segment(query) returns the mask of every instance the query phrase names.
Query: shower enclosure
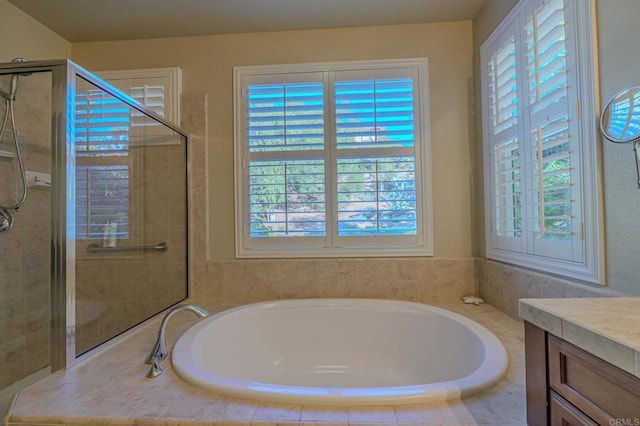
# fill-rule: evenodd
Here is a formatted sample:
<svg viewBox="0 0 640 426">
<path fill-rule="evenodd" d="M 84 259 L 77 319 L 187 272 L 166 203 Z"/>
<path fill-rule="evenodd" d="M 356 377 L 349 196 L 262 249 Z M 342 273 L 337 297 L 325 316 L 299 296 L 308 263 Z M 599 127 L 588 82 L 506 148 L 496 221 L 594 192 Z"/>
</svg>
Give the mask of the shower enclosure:
<svg viewBox="0 0 640 426">
<path fill-rule="evenodd" d="M 11 226 L 0 232 L 0 393 L 34 376 L 71 366 L 96 347 L 188 297 L 187 135 L 126 95 L 69 60 L 0 63 L 0 121 L 11 108 L 15 130 L 10 118 L 0 141 L 0 207 Z M 25 203 L 16 209 L 16 202 L 22 198 L 24 185 L 27 189 Z M 20 167 L 19 156 L 23 160 L 24 174 Z"/>
</svg>

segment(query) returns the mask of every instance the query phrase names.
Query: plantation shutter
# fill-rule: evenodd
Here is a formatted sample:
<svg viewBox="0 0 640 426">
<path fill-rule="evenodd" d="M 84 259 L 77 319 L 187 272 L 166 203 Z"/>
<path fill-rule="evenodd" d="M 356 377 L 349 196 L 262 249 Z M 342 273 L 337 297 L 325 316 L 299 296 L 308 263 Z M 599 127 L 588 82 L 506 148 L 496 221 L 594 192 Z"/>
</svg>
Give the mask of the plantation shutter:
<svg viewBox="0 0 640 426">
<path fill-rule="evenodd" d="M 147 84 L 140 86 L 132 86 L 130 90 L 130 95 L 136 100 L 146 107 L 162 117 L 164 116 L 165 108 L 165 87 L 161 85 L 152 85 Z"/>
<path fill-rule="evenodd" d="M 131 86 L 129 94 L 137 101 L 161 117 L 164 117 L 165 113 L 165 87 L 162 85 L 145 84 L 138 86 L 139 85 Z M 149 119 L 142 113 L 134 109 L 131 114 L 131 118 L 132 126 L 138 126 L 161 125 L 160 123 Z"/>
<path fill-rule="evenodd" d="M 481 47 L 482 71 L 486 225 L 486 253 L 489 258 L 582 280 L 600 283 L 603 275 L 601 231 L 599 219 L 601 212 L 596 117 L 595 109 L 597 102 L 592 28 L 593 6 L 591 2 L 567 0 L 521 0 Z"/>
<path fill-rule="evenodd" d="M 575 261 L 582 261 L 582 245 L 580 239 L 581 215 L 579 185 L 579 144 L 577 119 L 576 66 L 567 55 L 569 40 L 567 33 L 567 20 L 573 16 L 572 11 L 567 9 L 564 0 L 549 0 L 533 2 L 524 28 L 526 65 L 526 93 L 528 108 L 526 127 L 529 179 L 526 185 L 529 189 L 527 214 L 528 226 L 528 251 L 537 255 Z"/>
<path fill-rule="evenodd" d="M 99 89 L 94 90 L 90 89 L 76 94 L 76 150 L 78 156 L 121 155 L 127 155 L 128 147 L 129 126 L 130 122 L 128 106 L 111 95 Z"/>
<path fill-rule="evenodd" d="M 91 239 L 102 239 L 106 226 L 118 223 L 117 233 L 120 238 L 127 238 L 129 231 L 129 192 L 128 145 L 130 120 L 128 106 L 111 95 L 99 89 L 89 89 L 84 91 L 79 90 L 76 96 L 76 126 L 75 130 L 77 166 L 76 171 L 76 234 L 78 238 Z"/>
<path fill-rule="evenodd" d="M 422 255 L 431 254 L 431 214 L 427 211 L 432 199 L 428 177 L 430 169 L 429 146 L 422 134 L 429 111 L 421 106 L 426 102 L 427 80 L 426 59 L 369 61 L 248 67 L 236 67 L 234 76 L 235 108 L 236 245 L 238 257 L 309 257 Z"/>
<path fill-rule="evenodd" d="M 333 83 L 335 112 L 337 211 L 337 244 L 347 246 L 368 245 L 367 240 L 375 236 L 383 245 L 416 246 L 421 244 L 418 218 L 421 207 L 417 200 L 420 178 L 416 162 L 420 130 L 415 118 L 419 115 L 418 95 L 419 83 L 415 69 L 388 69 L 367 71 L 335 71 Z"/>
<path fill-rule="evenodd" d="M 490 54 L 486 63 L 486 99 L 488 103 L 485 108 L 489 116 L 488 135 L 490 154 L 491 195 L 488 199 L 488 210 L 493 213 L 490 224 L 492 246 L 501 249 L 521 251 L 523 247 L 522 225 L 523 201 L 522 195 L 523 189 L 521 182 L 522 152 L 522 139 L 519 135 L 521 127 L 519 116 L 518 94 L 519 77 L 517 67 L 518 54 L 516 36 L 514 32 L 514 26 L 510 26 L 501 38 L 489 47 Z"/>
<path fill-rule="evenodd" d="M 247 152 L 243 168 L 248 175 L 248 190 L 246 202 L 248 207 L 248 228 L 245 233 L 251 247 L 273 246 L 275 239 L 283 246 L 292 247 L 324 246 L 327 234 L 326 219 L 326 204 L 325 117 L 325 84 L 321 73 L 279 74 L 271 78 L 260 77 L 255 84 L 252 79 L 247 79 L 243 87 L 243 94 L 246 107 L 246 121 Z"/>
<path fill-rule="evenodd" d="M 169 98 L 170 77 L 148 77 L 144 78 L 135 78 L 119 80 L 113 82 L 122 90 L 127 93 L 134 99 L 161 117 L 169 117 L 171 105 Z M 163 140 L 162 136 L 166 136 L 170 131 L 159 122 L 142 113 L 134 108 L 130 109 L 131 120 L 130 139 L 131 146 L 139 146 L 142 144 L 149 146 L 163 142 L 157 142 Z"/>
</svg>

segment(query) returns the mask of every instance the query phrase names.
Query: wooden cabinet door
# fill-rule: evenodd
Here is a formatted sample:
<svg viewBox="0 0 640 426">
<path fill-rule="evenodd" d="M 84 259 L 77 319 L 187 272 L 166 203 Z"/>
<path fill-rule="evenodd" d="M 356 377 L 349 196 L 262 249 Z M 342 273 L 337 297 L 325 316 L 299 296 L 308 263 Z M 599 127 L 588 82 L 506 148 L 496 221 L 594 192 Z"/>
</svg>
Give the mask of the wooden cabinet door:
<svg viewBox="0 0 640 426">
<path fill-rule="evenodd" d="M 550 414 L 551 426 L 598 426 L 598 424 L 594 422 L 588 417 L 578 410 L 568 402 L 554 392 L 550 392 Z"/>
</svg>

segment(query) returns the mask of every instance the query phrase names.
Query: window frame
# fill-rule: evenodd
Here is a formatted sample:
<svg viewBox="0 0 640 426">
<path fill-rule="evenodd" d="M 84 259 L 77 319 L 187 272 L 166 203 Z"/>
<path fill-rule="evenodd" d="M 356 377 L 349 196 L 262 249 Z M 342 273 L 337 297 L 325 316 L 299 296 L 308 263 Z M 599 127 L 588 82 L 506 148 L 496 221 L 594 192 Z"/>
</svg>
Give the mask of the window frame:
<svg viewBox="0 0 640 426">
<path fill-rule="evenodd" d="M 570 87 L 569 100 L 574 93 L 577 98 L 574 112 L 571 103 L 568 108 L 570 119 L 577 120 L 578 135 L 571 135 L 578 147 L 577 162 L 571 166 L 579 169 L 576 174 L 580 187 L 572 193 L 572 200 L 581 215 L 578 230 L 573 232 L 572 242 L 578 244 L 582 259 L 578 261 L 559 259 L 552 254 L 546 255 L 534 254 L 532 249 L 533 239 L 527 235 L 535 225 L 527 223 L 533 205 L 525 191 L 533 173 L 524 166 L 529 154 L 523 151 L 529 148 L 530 136 L 527 130 L 529 118 L 529 105 L 525 105 L 522 90 L 529 90 L 525 73 L 527 65 L 524 57 L 523 42 L 525 25 L 532 10 L 546 3 L 542 0 L 521 0 L 481 46 L 481 78 L 482 100 L 484 190 L 485 220 L 485 253 L 488 258 L 561 276 L 597 284 L 604 284 L 604 264 L 602 194 L 600 168 L 599 136 L 597 129 L 599 98 L 597 68 L 595 9 L 594 0 L 565 1 L 565 11 L 567 2 L 571 1 L 571 15 L 566 20 L 574 23 L 566 26 L 567 64 L 571 78 L 577 87 Z M 488 61 L 500 48 L 500 41 L 507 40 L 512 33 L 516 40 L 518 107 L 518 128 L 520 169 L 521 195 L 521 212 L 522 234 L 517 238 L 501 237 L 495 232 L 496 214 L 494 179 L 492 157 L 495 142 L 492 138 L 491 128 Z"/>
<path fill-rule="evenodd" d="M 433 223 L 431 177 L 431 148 L 429 112 L 428 58 L 406 58 L 408 59 L 374 60 L 234 67 L 234 183 L 235 205 L 235 254 L 237 258 L 290 258 L 428 256 L 433 255 Z M 340 156 L 336 156 L 334 94 L 328 77 L 329 73 L 344 71 L 386 70 L 412 67 L 416 73 L 414 94 L 417 98 L 414 125 L 416 130 L 415 155 L 416 168 L 423 171 L 416 175 L 416 190 L 422 198 L 419 203 L 416 224 L 418 228 L 416 238 L 420 243 L 415 246 L 360 246 L 330 247 L 282 245 L 275 246 L 265 241 L 256 246 L 249 243 L 251 239 L 248 232 L 248 141 L 246 137 L 246 105 L 243 99 L 243 92 L 247 79 L 257 76 L 264 76 L 266 81 L 269 77 L 281 74 L 322 73 L 325 86 L 324 104 L 325 138 L 325 169 L 327 237 L 330 241 L 337 237 L 336 226 L 337 217 L 334 212 L 337 208 L 336 164 Z M 378 237 L 358 237 L 374 239 Z"/>
</svg>

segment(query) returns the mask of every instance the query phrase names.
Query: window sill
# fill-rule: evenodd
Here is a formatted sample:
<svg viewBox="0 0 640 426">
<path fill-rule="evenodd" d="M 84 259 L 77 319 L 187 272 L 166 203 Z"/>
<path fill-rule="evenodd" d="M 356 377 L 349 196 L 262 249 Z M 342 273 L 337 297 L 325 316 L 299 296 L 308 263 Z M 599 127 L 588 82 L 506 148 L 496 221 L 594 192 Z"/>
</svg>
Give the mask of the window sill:
<svg viewBox="0 0 640 426">
<path fill-rule="evenodd" d="M 296 248 L 280 249 L 240 249 L 236 250 L 236 258 L 270 259 L 279 258 L 287 259 L 290 258 L 348 258 L 371 257 L 433 257 L 433 250 L 426 248 L 404 248 L 400 247 L 396 248 L 355 248 L 325 249 Z"/>
<path fill-rule="evenodd" d="M 488 247 L 486 259 L 502 262 L 517 267 L 521 267 L 567 279 L 581 281 L 604 286 L 604 279 L 603 266 L 598 264 L 590 265 L 586 263 L 580 263 L 549 258 L 529 254 L 496 249 Z"/>
</svg>

